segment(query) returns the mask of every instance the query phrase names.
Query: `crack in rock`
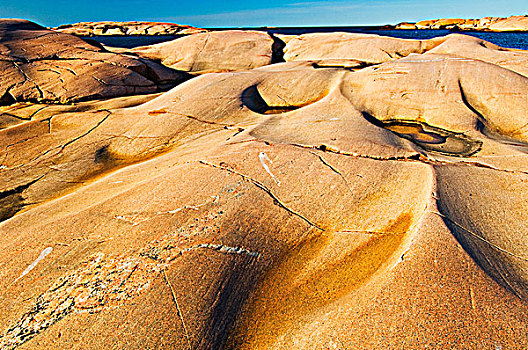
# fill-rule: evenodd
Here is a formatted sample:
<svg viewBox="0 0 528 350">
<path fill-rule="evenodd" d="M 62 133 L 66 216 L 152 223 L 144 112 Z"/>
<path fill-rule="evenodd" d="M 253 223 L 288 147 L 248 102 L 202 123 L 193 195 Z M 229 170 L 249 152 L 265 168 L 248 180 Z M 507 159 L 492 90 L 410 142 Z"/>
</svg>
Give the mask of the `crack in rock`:
<svg viewBox="0 0 528 350">
<path fill-rule="evenodd" d="M 409 156 L 395 156 L 391 157 L 373 156 L 361 154 L 355 152 L 351 152 L 340 150 L 324 144 L 318 146 L 293 143 L 292 142 L 291 146 L 307 149 L 312 149 L 319 150 L 325 152 L 333 153 L 357 158 L 361 158 L 382 161 L 424 161 L 426 158 L 422 155 L 420 153 L 416 153 Z"/>
<path fill-rule="evenodd" d="M 509 255 L 520 260 L 524 261 L 528 261 L 528 257 L 520 256 L 501 247 L 493 243 L 476 233 L 472 231 L 443 214 L 439 212 L 433 211 L 431 213 L 435 214 L 448 221 L 454 225 L 460 228 L 464 231 L 468 233 L 473 237 L 487 244 L 491 247 L 499 251 Z"/>
<path fill-rule="evenodd" d="M 450 165 L 455 166 L 471 166 L 483 168 L 495 171 L 517 174 L 521 174 L 528 175 L 528 171 L 503 169 L 495 167 L 491 165 L 482 163 L 475 161 L 456 160 L 456 161 L 437 160 L 429 158 L 425 155 L 420 153 L 413 154 L 409 156 L 397 156 L 391 157 L 371 156 L 353 152 L 343 151 L 323 144 L 319 146 L 300 144 L 289 144 L 293 146 L 306 149 L 311 149 L 358 158 L 382 161 L 418 162 L 433 166 L 446 166 Z M 326 165 L 325 161 L 321 160 Z"/>
<path fill-rule="evenodd" d="M 268 194 L 274 201 L 278 206 L 284 209 L 291 214 L 298 217 L 310 225 L 318 229 L 318 230 L 325 231 L 325 230 L 301 214 L 295 211 L 287 206 L 266 186 L 262 183 L 248 176 L 228 168 L 218 165 L 213 164 L 206 161 L 200 160 L 199 163 L 218 169 L 223 170 L 241 177 L 245 180 L 252 183 L 259 188 Z"/>
</svg>

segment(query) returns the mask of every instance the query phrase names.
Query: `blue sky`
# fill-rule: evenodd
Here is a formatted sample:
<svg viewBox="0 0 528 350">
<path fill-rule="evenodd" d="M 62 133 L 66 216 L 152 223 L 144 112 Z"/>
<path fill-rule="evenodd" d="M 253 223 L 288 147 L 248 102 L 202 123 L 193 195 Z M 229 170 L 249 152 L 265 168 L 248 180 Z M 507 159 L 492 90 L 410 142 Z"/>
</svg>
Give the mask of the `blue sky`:
<svg viewBox="0 0 528 350">
<path fill-rule="evenodd" d="M 341 0 L 319 1 L 237 0 L 216 1 L 212 0 L 187 1 L 183 0 L 125 0 L 0 0 L 0 18 L 26 18 L 47 26 L 84 21 L 100 21 L 104 20 L 119 21 L 135 20 L 164 21 L 206 27 L 257 26 L 317 26 L 370 25 L 396 23 L 403 21 L 416 21 L 425 19 L 453 17 L 470 18 L 478 18 L 486 16 L 507 16 L 517 14 L 528 14 L 528 2 L 524 0 L 510 0 L 506 2 L 498 0 L 467 1 L 455 0 L 420 1 L 416 0 L 389 0 L 371 1 L 353 0 L 345 1 Z"/>
</svg>

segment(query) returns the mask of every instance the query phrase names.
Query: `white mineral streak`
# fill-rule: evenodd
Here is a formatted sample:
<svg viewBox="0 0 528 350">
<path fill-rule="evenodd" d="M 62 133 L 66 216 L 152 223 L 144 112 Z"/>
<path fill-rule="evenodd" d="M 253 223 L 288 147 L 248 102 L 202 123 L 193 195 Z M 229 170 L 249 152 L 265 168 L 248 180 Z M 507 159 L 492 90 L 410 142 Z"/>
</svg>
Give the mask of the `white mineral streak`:
<svg viewBox="0 0 528 350">
<path fill-rule="evenodd" d="M 267 164 L 266 165 L 266 161 L 272 164 L 272 162 L 270 158 L 268 157 L 266 153 L 262 152 L 260 152 L 259 155 L 259 159 L 262 165 L 265 170 L 271 177 L 278 186 L 280 186 L 280 182 L 274 175 L 270 170 Z"/>
<path fill-rule="evenodd" d="M 37 259 L 26 268 L 21 274 L 13 283 L 14 283 L 21 279 L 22 278 L 34 269 L 39 262 L 52 252 L 53 248 L 52 247 L 48 247 L 43 250 L 42 251 Z"/>
</svg>

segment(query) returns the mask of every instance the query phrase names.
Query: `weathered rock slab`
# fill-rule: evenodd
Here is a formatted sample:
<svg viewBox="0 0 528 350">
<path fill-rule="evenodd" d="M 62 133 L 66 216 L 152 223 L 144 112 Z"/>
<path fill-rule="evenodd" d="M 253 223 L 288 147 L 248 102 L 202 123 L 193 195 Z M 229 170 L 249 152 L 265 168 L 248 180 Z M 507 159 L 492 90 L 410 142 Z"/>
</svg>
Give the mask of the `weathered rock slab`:
<svg viewBox="0 0 528 350">
<path fill-rule="evenodd" d="M 179 72 L 147 60 L 115 54 L 88 43 L 77 37 L 48 30 L 33 23 L 21 20 L 0 20 L 0 68 L 3 77 L 0 83 L 0 103 L 4 105 L 16 102 L 30 101 L 63 103 L 128 95 L 152 93 L 165 90 L 189 78 L 184 72 Z"/>
<path fill-rule="evenodd" d="M 233 31 L 229 30 L 197 34 L 154 45 L 130 49 L 130 52 L 149 59 L 157 60 L 166 66 L 176 69 L 197 74 L 213 72 L 221 72 L 247 70 L 271 64 L 273 60 L 274 40 L 266 33 L 254 31 Z"/>
</svg>

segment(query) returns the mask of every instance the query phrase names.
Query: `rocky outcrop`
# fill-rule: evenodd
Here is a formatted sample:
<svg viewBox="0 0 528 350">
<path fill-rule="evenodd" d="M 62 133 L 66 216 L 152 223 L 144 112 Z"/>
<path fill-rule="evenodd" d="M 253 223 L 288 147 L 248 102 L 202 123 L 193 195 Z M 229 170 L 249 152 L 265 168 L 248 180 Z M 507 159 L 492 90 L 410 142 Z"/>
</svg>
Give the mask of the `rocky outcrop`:
<svg viewBox="0 0 528 350">
<path fill-rule="evenodd" d="M 507 18 L 497 17 L 485 17 L 481 19 L 446 19 L 426 20 L 415 23 L 402 22 L 393 27 L 395 29 L 442 29 L 465 30 L 490 31 L 500 32 L 505 31 L 528 31 L 528 16 L 512 16 Z"/>
<path fill-rule="evenodd" d="M 302 35 L 289 39 L 284 49 L 284 60 L 293 62 L 298 61 L 313 60 L 316 67 L 338 67 L 352 69 L 356 69 L 387 62 L 394 61 L 420 54 L 431 53 L 437 53 L 484 61 L 509 69 L 528 77 L 528 57 L 525 51 L 513 49 L 506 49 L 472 36 L 453 34 L 443 37 L 426 40 L 418 40 L 400 39 L 368 34 L 338 33 L 317 33 Z"/>
<path fill-rule="evenodd" d="M 116 36 L 125 35 L 133 36 L 134 35 L 187 35 L 199 33 L 208 31 L 206 29 L 196 28 L 191 26 L 174 24 L 175 23 L 149 22 L 132 21 L 130 22 L 117 22 L 107 21 L 105 22 L 83 22 L 72 24 L 65 24 L 52 29 L 59 32 L 80 36 L 89 36 L 112 35 Z"/>
<path fill-rule="evenodd" d="M 528 16 L 511 16 L 513 17 L 506 18 L 502 20 L 497 21 L 489 25 L 489 30 L 494 31 L 528 31 Z"/>
<path fill-rule="evenodd" d="M 275 41 L 266 33 L 254 31 L 247 31 L 228 30 L 222 31 L 203 33 L 185 37 L 166 42 L 148 46 L 133 48 L 129 52 L 148 59 L 158 60 L 166 66 L 176 69 L 198 74 L 202 73 L 236 71 L 256 68 L 272 63 Z"/>
<path fill-rule="evenodd" d="M 413 30 L 417 29 L 416 23 L 402 22 L 397 25 L 397 26 L 394 27 L 390 26 L 385 29 L 396 29 L 409 30 Z"/>
<path fill-rule="evenodd" d="M 423 41 L 415 40 L 401 39 L 375 35 L 350 33 L 314 33 L 301 35 L 289 40 L 284 49 L 284 60 L 289 61 L 324 60 L 329 63 L 335 60 L 340 60 L 347 59 L 360 61 L 366 64 L 376 64 L 402 58 L 414 53 L 423 53 L 440 43 L 442 39 Z"/>
<path fill-rule="evenodd" d="M 0 20 L 0 69 L 2 73 L 0 84 L 0 104 L 4 105 L 24 101 L 65 103 L 100 98 L 116 97 L 126 95 L 151 93 L 168 89 L 187 79 L 187 74 L 173 70 L 151 61 L 123 55 L 114 54 L 74 36 L 48 30 L 33 23 L 21 20 Z"/>
<path fill-rule="evenodd" d="M 404 41 L 378 37 L 323 34 L 288 38 L 283 62 L 242 71 L 201 75 L 157 96 L 124 97 L 65 106 L 23 103 L 0 107 L 1 118 L 12 118 L 0 132 L 0 251 L 0 349 L 116 348 L 211 349 L 339 349 L 498 348 L 527 349 L 528 247 L 526 207 L 528 192 L 528 101 L 527 52 L 499 47 L 461 34 L 428 41 Z"/>
</svg>

